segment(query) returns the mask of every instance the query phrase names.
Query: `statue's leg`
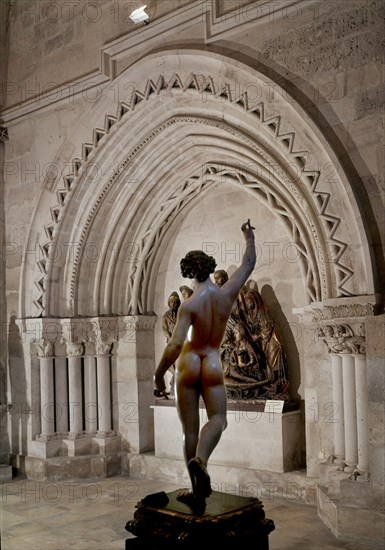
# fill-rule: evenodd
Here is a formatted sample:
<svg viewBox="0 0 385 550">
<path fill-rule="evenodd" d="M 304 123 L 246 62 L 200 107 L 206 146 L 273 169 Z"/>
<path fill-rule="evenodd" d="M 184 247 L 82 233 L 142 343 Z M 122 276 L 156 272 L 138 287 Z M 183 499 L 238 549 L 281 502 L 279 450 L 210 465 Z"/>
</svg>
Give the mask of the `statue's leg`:
<svg viewBox="0 0 385 550">
<path fill-rule="evenodd" d="M 184 458 L 187 466 L 190 459 L 196 456 L 199 431 L 199 410 L 201 361 L 198 355 L 189 352 L 181 357 L 176 373 L 176 403 L 179 416 L 182 425 Z M 191 472 L 189 471 L 191 482 L 193 487 L 194 480 L 191 476 Z"/>
<path fill-rule="evenodd" d="M 221 435 L 227 424 L 226 413 L 227 415 L 227 402 L 226 389 L 223 380 L 223 370 L 217 353 L 213 353 L 204 358 L 202 365 L 202 395 L 206 408 L 208 418 L 208 422 L 204 425 L 199 435 L 197 450 L 197 455 L 202 461 L 205 466 L 207 466 L 208 459 L 218 443 L 220 439 Z"/>
</svg>

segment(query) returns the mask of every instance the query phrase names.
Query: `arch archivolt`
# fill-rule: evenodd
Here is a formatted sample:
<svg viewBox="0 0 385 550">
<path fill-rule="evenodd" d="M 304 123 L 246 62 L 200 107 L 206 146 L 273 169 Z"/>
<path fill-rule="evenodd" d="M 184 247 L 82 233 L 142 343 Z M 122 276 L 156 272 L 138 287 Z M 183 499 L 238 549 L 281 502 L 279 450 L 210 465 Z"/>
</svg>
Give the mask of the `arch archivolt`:
<svg viewBox="0 0 385 550">
<path fill-rule="evenodd" d="M 36 290 L 34 316 L 55 315 L 125 313 L 135 314 L 151 311 L 151 270 L 162 251 L 162 242 L 171 225 L 190 203 L 199 199 L 209 187 L 231 184 L 257 196 L 283 221 L 298 252 L 309 302 L 360 293 L 353 266 L 363 263 L 354 256 L 359 247 L 358 230 L 349 228 L 338 212 L 342 202 L 354 221 L 353 209 L 346 199 L 346 191 L 338 177 L 329 180 L 324 177 L 315 146 L 306 137 L 310 132 L 308 128 L 295 129 L 291 119 L 292 105 L 276 114 L 265 99 L 253 101 L 246 90 L 234 97 L 230 82 L 217 82 L 211 75 L 174 73 L 149 79 L 118 104 L 116 114 L 105 114 L 103 127 L 94 128 L 90 141 L 82 145 L 81 155 L 72 160 L 71 169 L 56 190 L 57 203 L 50 207 L 50 220 L 44 224 L 45 241 L 39 244 L 41 255 L 36 262 L 34 279 Z M 96 262 L 86 262 L 86 246 L 97 241 L 101 250 Z M 66 241 L 75 244 L 60 263 L 55 260 L 56 247 Z M 134 245 L 130 253 L 130 261 L 126 261 L 130 242 Z M 354 246 L 348 246 L 349 239 L 355 240 Z M 92 306 L 86 298 L 93 295 Z"/>
</svg>

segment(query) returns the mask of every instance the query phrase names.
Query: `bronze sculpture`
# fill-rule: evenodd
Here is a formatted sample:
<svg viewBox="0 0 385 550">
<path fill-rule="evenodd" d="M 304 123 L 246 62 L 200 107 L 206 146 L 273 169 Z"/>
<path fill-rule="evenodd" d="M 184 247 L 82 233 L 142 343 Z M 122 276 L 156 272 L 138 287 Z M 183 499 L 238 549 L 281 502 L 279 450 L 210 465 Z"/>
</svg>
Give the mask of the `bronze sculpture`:
<svg viewBox="0 0 385 550">
<path fill-rule="evenodd" d="M 186 285 L 183 285 L 179 287 L 179 289 L 184 300 L 189 298 L 193 293 L 193 289 L 192 289 Z"/>
<path fill-rule="evenodd" d="M 259 292 L 250 286 L 250 280 L 247 284 L 242 288 L 233 306 L 221 347 L 221 358 L 225 375 L 225 381 L 228 397 L 235 399 L 277 399 L 286 401 L 290 400 L 288 388 L 288 372 L 286 358 L 277 327 L 269 312 L 269 308 Z M 226 271 L 220 270 L 213 275 L 219 287 L 222 281 L 226 280 Z M 249 360 L 247 375 L 242 357 L 247 352 Z M 243 352 L 239 354 L 239 345 L 242 344 Z M 241 339 L 239 335 L 240 329 L 242 333 Z"/>
<path fill-rule="evenodd" d="M 219 441 L 226 426 L 227 400 L 223 371 L 220 359 L 220 346 L 224 336 L 228 319 L 237 296 L 255 266 L 256 258 L 253 228 L 248 220 L 241 228 L 246 242 L 245 251 L 240 266 L 222 287 L 218 287 L 210 278 L 216 267 L 215 259 L 200 251 L 191 251 L 181 261 L 181 272 L 183 277 L 194 279 L 195 285 L 194 294 L 180 306 L 175 327 L 170 341 L 167 345 L 155 373 L 155 396 L 166 396 L 164 375 L 174 362 L 179 358 L 176 368 L 176 403 L 183 430 L 184 455 L 190 477 L 192 489 L 179 492 L 178 499 L 187 502 L 196 499 L 203 500 L 211 494 L 210 478 L 207 471 L 207 465 L 209 458 Z M 199 426 L 199 400 L 202 396 L 207 411 L 208 421 L 200 431 Z M 191 335 L 186 339 L 191 326 Z"/>
</svg>

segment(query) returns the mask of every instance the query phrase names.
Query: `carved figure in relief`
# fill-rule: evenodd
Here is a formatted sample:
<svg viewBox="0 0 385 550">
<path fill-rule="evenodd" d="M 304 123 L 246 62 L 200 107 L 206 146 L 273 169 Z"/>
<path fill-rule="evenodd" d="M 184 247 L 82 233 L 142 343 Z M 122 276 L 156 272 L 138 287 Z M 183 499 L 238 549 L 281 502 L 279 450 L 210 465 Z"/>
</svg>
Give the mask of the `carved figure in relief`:
<svg viewBox="0 0 385 550">
<path fill-rule="evenodd" d="M 168 305 L 169 309 L 165 312 L 162 318 L 162 328 L 167 344 L 171 339 L 172 335 L 176 322 L 177 317 L 177 313 L 181 303 L 178 293 L 174 290 L 170 295 L 168 299 Z M 174 396 L 175 367 L 176 365 L 172 365 L 172 377 L 170 383 L 170 395 Z"/>
<path fill-rule="evenodd" d="M 286 401 L 290 399 L 288 391 L 288 373 L 286 357 L 282 345 L 278 330 L 260 293 L 249 285 L 245 285 L 240 292 L 234 305 L 228 322 L 225 337 L 221 346 L 221 358 L 224 370 L 228 397 L 240 399 L 258 398 L 263 399 L 282 399 Z M 236 337 L 236 327 L 248 327 L 243 330 L 245 340 L 258 358 L 254 371 L 249 371 L 249 384 L 243 380 L 242 384 L 236 382 L 236 376 L 225 374 L 231 372 L 235 373 L 242 366 L 236 350 L 239 344 Z M 221 277 L 226 278 L 222 273 L 227 273 L 222 270 Z"/>
<path fill-rule="evenodd" d="M 280 336 L 277 328 L 269 312 L 268 307 L 261 295 L 257 290 L 250 288 L 246 291 L 244 299 L 246 307 L 246 314 L 247 322 L 251 329 L 250 331 L 254 342 L 259 345 L 265 357 L 266 363 L 267 376 L 270 384 L 266 394 L 259 396 L 277 399 L 289 400 L 288 385 L 288 373 L 286 357 L 282 345 Z"/>
<path fill-rule="evenodd" d="M 52 342 L 44 339 L 45 338 L 39 338 L 41 339 L 37 339 L 33 340 L 34 344 L 35 344 L 37 351 L 39 357 L 48 357 L 53 355 L 53 346 Z"/>
<path fill-rule="evenodd" d="M 183 430 L 184 455 L 190 477 L 192 490 L 184 490 L 177 497 L 193 506 L 211 494 L 210 478 L 207 469 L 208 460 L 217 445 L 226 426 L 227 401 L 223 370 L 220 359 L 220 346 L 224 336 L 228 319 L 237 296 L 254 267 L 256 258 L 253 228 L 249 220 L 241 227 L 246 243 L 241 265 L 220 288 L 210 278 L 216 267 L 215 260 L 201 251 L 191 251 L 181 261 L 181 275 L 194 280 L 194 293 L 189 299 L 184 301 L 179 309 L 176 323 L 171 340 L 167 345 L 155 373 L 155 395 L 159 397 L 165 395 L 164 375 L 173 363 L 179 358 L 176 368 L 176 403 Z M 202 396 L 209 419 L 200 431 L 199 427 L 199 401 Z"/>
<path fill-rule="evenodd" d="M 355 354 L 360 353 L 365 353 L 365 335 L 363 325 L 359 325 L 357 328 L 357 334 L 355 335 L 353 329 L 348 325 L 326 325 L 322 327 L 319 327 L 317 333 L 320 338 L 324 341 L 328 348 L 329 353 L 351 353 Z"/>
<path fill-rule="evenodd" d="M 227 388 L 236 389 L 234 390 L 243 389 L 248 390 L 255 389 L 269 383 L 264 358 L 257 347 L 253 345 L 252 338 L 247 326 L 243 322 L 238 322 L 234 327 L 235 345 L 233 350 L 231 360 L 224 366 L 225 383 Z"/>
</svg>

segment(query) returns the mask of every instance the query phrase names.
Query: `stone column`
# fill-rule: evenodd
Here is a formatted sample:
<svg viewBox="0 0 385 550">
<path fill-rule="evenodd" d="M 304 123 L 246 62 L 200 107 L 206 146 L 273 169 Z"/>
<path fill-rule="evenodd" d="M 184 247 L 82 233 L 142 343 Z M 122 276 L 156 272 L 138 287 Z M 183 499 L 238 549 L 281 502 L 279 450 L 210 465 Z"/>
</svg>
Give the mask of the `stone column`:
<svg viewBox="0 0 385 550">
<path fill-rule="evenodd" d="M 111 386 L 110 363 L 110 352 L 111 345 L 100 342 L 96 342 L 97 383 L 98 407 L 99 418 L 98 419 L 98 431 L 100 435 L 105 435 L 112 430 L 111 419 Z"/>
<path fill-rule="evenodd" d="M 69 403 L 69 426 L 71 435 L 75 436 L 83 432 L 83 415 L 82 410 L 83 406 L 82 389 L 81 362 L 81 357 L 83 354 L 83 343 L 73 343 L 67 342 L 68 367 Z"/>
<path fill-rule="evenodd" d="M 345 436 L 344 411 L 343 388 L 342 361 L 342 357 L 337 354 L 330 354 L 332 374 L 332 389 L 333 403 L 335 403 L 338 409 L 336 421 L 333 426 L 334 430 L 334 455 L 335 457 L 334 462 L 343 468 L 345 464 Z"/>
<path fill-rule="evenodd" d="M 19 353 L 9 359 L 9 381 L 12 392 L 13 402 L 9 403 L 10 407 L 8 419 L 8 430 L 11 442 L 20 441 L 19 449 L 15 444 L 11 450 L 12 454 L 27 454 L 28 442 L 33 441 L 41 432 L 40 376 L 40 363 L 36 343 L 43 335 L 43 319 L 17 319 L 8 325 L 8 345 Z M 21 388 L 20 383 L 25 375 L 24 383 Z M 19 401 L 23 407 L 17 407 Z"/>
<path fill-rule="evenodd" d="M 112 390 L 111 367 L 111 348 L 113 343 L 117 341 L 119 328 L 118 322 L 116 318 L 92 318 L 93 339 L 95 347 L 96 362 L 97 382 L 98 418 L 98 436 L 103 437 L 112 435 Z"/>
<path fill-rule="evenodd" d="M 55 363 L 55 391 L 56 413 L 56 431 L 63 434 L 67 433 L 69 431 L 68 412 L 68 393 L 67 370 L 67 361 L 66 357 L 55 357 L 54 361 Z"/>
<path fill-rule="evenodd" d="M 369 451 L 372 444 L 366 446 L 368 420 L 366 419 L 368 392 L 365 383 L 366 377 L 362 356 L 357 359 L 357 355 L 365 355 L 365 328 L 368 319 L 372 318 L 382 307 L 381 297 L 375 294 L 349 297 L 331 298 L 293 310 L 294 315 L 298 315 L 302 330 L 304 346 L 303 363 L 301 367 L 306 402 L 311 406 L 319 401 L 318 394 L 323 394 L 323 399 L 335 403 L 333 413 L 328 416 L 327 422 L 314 423 L 311 414 L 306 419 L 306 450 L 308 475 L 318 476 L 321 470 L 317 469 L 320 459 L 329 461 L 329 446 L 332 441 L 332 454 L 335 458 L 335 463 L 331 465 L 331 469 L 342 468 L 343 444 L 345 448 L 345 457 L 348 471 L 357 466 L 350 478 L 355 479 L 360 474 L 358 463 L 365 479 Z M 328 399 L 329 382 L 326 369 L 320 377 L 324 364 L 320 342 L 324 342 L 330 358 L 332 393 Z M 341 405 L 341 369 L 342 373 L 342 408 Z M 333 432 L 330 425 L 333 421 Z M 371 465 L 373 459 L 369 457 Z"/>
<path fill-rule="evenodd" d="M 84 408 L 85 412 L 85 428 L 87 433 L 96 433 L 98 422 L 98 403 L 97 398 L 96 375 L 96 364 L 94 356 L 84 356 L 84 382 L 85 386 L 84 390 L 85 398 L 85 404 Z"/>
<path fill-rule="evenodd" d="M 345 472 L 353 472 L 357 464 L 358 458 L 357 433 L 356 395 L 355 376 L 355 364 L 353 355 L 347 353 L 342 355 L 343 385 L 344 416 L 345 434 Z"/>
<path fill-rule="evenodd" d="M 358 451 L 358 463 L 356 469 L 356 473 L 363 476 L 368 481 L 370 477 L 369 445 L 368 422 L 368 402 L 367 379 L 366 354 L 354 354 L 355 366 L 356 405 L 357 417 L 357 429 Z"/>
<path fill-rule="evenodd" d="M 35 342 L 40 363 L 40 399 L 41 421 L 41 435 L 46 436 L 52 435 L 55 431 L 55 413 L 54 390 L 54 369 L 52 343 L 42 338 L 41 338 Z"/>
<path fill-rule="evenodd" d="M 117 345 L 116 364 L 117 408 L 116 412 L 118 421 L 117 428 L 125 441 L 129 443 L 132 453 L 138 453 L 154 450 L 153 413 L 151 406 L 154 402 L 154 384 L 153 380 L 155 367 L 154 360 L 154 328 L 157 318 L 156 316 L 134 315 L 120 318 L 119 339 Z"/>
</svg>

